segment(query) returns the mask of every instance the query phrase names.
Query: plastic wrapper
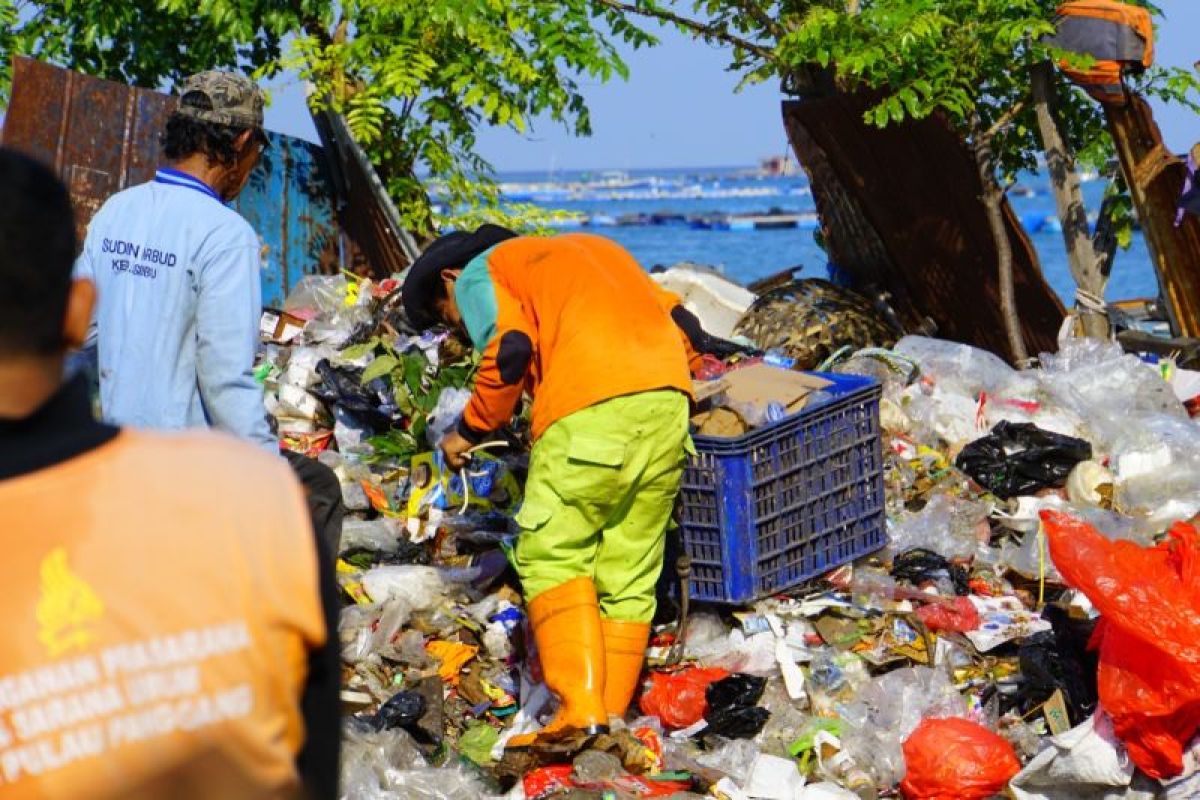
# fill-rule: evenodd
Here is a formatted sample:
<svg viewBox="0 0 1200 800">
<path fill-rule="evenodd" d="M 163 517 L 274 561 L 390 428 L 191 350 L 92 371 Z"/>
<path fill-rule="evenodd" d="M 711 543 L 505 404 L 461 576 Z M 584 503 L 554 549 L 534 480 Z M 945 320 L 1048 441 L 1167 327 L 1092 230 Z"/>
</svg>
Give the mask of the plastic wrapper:
<svg viewBox="0 0 1200 800">
<path fill-rule="evenodd" d="M 338 630 L 342 657 L 347 663 L 356 664 L 369 656 L 372 652 L 374 624 L 378 617 L 378 608 L 371 606 L 352 605 L 342 608 L 339 617 Z"/>
<path fill-rule="evenodd" d="M 825 716 L 841 716 L 863 687 L 870 683 L 870 678 L 864 661 L 855 654 L 837 652 L 827 648 L 817 652 L 810 663 L 808 679 L 806 685 L 814 712 Z"/>
<path fill-rule="evenodd" d="M 1200 533 L 1183 522 L 1172 527 L 1168 541 L 1152 548 L 1141 548 L 1128 542 L 1110 542 L 1085 523 L 1059 513 L 1043 512 L 1052 557 L 1069 585 L 1084 592 L 1103 617 L 1094 637 L 1099 645 L 1098 691 L 1101 705 L 1113 719 L 1114 729 L 1138 767 L 1154 778 L 1172 778 L 1183 772 L 1183 750 L 1200 729 Z"/>
<path fill-rule="evenodd" d="M 996 734 L 968 720 L 957 718 L 924 720 L 903 744 L 906 772 L 900 786 L 905 800 L 986 800 L 1002 792 L 1010 779 L 1020 771 L 1021 766 L 1011 745 Z"/>
<path fill-rule="evenodd" d="M 915 614 L 930 631 L 964 633 L 978 629 L 981 624 L 981 618 L 976 608 L 967 597 L 955 597 L 952 604 L 940 603 L 930 603 L 919 608 Z"/>
<path fill-rule="evenodd" d="M 775 647 L 776 639 L 772 633 L 765 632 L 747 636 L 740 630 L 735 629 L 723 640 L 716 640 L 696 649 L 695 654 L 704 666 L 720 668 L 730 672 L 738 672 L 761 676 L 770 676 L 779 673 Z"/>
<path fill-rule="evenodd" d="M 373 520 L 366 520 L 355 518 L 348 518 L 343 521 L 341 544 L 342 552 L 360 549 L 383 553 L 396 552 L 399 548 L 402 528 L 397 521 L 386 518 L 380 518 Z"/>
<path fill-rule="evenodd" d="M 957 457 L 956 465 L 987 490 L 1002 498 L 1031 494 L 1041 489 L 1061 486 L 1077 464 L 1092 457 L 1091 446 L 1085 441 L 1042 430 L 1033 425 L 1002 422 L 987 436 L 968 444 Z"/>
<path fill-rule="evenodd" d="M 758 745 L 750 739 L 728 740 L 716 736 L 707 741 L 707 751 L 694 759 L 702 765 L 717 770 L 731 778 L 736 784 L 741 785 L 745 783 L 760 752 Z"/>
<path fill-rule="evenodd" d="M 935 494 L 921 511 L 904 513 L 889 521 L 888 530 L 890 551 L 897 554 L 918 548 L 928 550 L 949 559 L 965 558 L 974 553 L 979 543 L 981 525 L 986 519 L 990 510 L 988 504 L 955 497 L 948 494 Z"/>
<path fill-rule="evenodd" d="M 674 673 L 654 672 L 650 674 L 647 688 L 640 698 L 639 707 L 644 714 L 657 717 L 667 729 L 687 728 L 704 718 L 707 708 L 706 692 L 710 684 L 727 677 L 729 673 L 723 669 L 690 667 Z"/>
<path fill-rule="evenodd" d="M 445 598 L 446 587 L 440 571 L 433 567 L 410 565 L 387 565 L 374 568 L 365 572 L 361 578 L 364 589 L 373 601 L 380 602 L 401 600 L 413 609 L 427 609 L 435 607 Z"/>
</svg>

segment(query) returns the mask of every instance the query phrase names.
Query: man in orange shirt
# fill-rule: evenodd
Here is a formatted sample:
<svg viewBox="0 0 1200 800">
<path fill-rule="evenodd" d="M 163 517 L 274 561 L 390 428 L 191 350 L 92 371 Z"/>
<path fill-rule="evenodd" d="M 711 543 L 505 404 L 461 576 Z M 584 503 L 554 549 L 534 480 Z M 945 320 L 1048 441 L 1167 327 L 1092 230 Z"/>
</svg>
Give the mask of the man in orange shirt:
<svg viewBox="0 0 1200 800">
<path fill-rule="evenodd" d="M 638 684 L 655 604 L 655 586 L 662 569 L 664 540 L 690 446 L 689 427 L 690 365 L 710 341 L 675 296 L 660 289 L 626 250 L 607 239 L 583 234 L 522 238 L 488 224 L 473 233 L 452 233 L 434 242 L 413 265 L 403 287 L 404 310 L 415 325 L 426 327 L 442 322 L 465 334 L 483 358 L 461 425 L 441 442 L 447 464 L 457 468 L 489 433 L 508 424 L 523 393 L 531 395 L 533 448 L 514 557 L 528 600 L 528 610 L 547 685 L 561 698 L 560 712 L 546 731 L 568 726 L 592 732 L 606 729 L 609 715 L 623 716 Z"/>
<path fill-rule="evenodd" d="M 0 531 L 5 539 L 0 571 L 5 639 L 0 652 L 0 798 L 237 797 L 336 797 L 339 730 L 337 637 L 332 632 L 335 596 L 331 565 L 316 541 L 303 497 L 285 462 L 252 446 L 212 433 L 149 434 L 108 426 L 93 419 L 86 381 L 62 378 L 65 352 L 84 340 L 96 293 L 90 281 L 70 279 L 77 242 L 67 190 L 49 170 L 24 156 L 0 148 L 0 386 Z"/>
</svg>

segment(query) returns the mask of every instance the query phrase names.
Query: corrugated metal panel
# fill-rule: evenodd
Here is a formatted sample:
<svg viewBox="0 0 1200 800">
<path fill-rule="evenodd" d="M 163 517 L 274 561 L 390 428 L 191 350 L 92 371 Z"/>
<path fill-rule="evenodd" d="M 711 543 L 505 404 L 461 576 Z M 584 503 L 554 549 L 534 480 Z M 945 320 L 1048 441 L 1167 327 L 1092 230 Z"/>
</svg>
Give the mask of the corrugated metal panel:
<svg viewBox="0 0 1200 800">
<path fill-rule="evenodd" d="M 160 158 L 159 134 L 176 101 L 165 94 L 86 76 L 26 58 L 15 59 L 12 99 L 6 114 L 2 140 L 5 145 L 28 153 L 53 166 L 69 187 L 76 209 L 81 238 L 91 217 L 112 193 L 151 179 Z M 280 306 L 289 289 L 306 274 L 335 272 L 351 264 L 354 247 L 338 225 L 332 184 L 320 146 L 292 137 L 270 133 L 271 142 L 234 207 L 252 224 L 264 246 L 263 304 Z"/>
<path fill-rule="evenodd" d="M 360 243 L 366 257 L 368 273 L 383 277 L 403 271 L 419 254 L 416 242 L 400 223 L 399 215 L 366 154 L 354 139 L 343 117 L 328 108 L 313 114 L 313 120 L 326 151 L 330 156 L 331 175 L 339 198 L 339 210 L 343 224 L 355 241 Z"/>
</svg>

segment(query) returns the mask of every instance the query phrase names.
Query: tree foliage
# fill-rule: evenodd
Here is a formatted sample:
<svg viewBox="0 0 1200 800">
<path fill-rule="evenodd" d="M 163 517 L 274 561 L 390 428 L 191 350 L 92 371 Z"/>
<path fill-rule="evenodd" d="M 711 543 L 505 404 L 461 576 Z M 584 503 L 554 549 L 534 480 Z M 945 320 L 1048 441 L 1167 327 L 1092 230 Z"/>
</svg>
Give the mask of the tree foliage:
<svg viewBox="0 0 1200 800">
<path fill-rule="evenodd" d="M 483 125 L 505 126 L 520 133 L 528 130 L 534 117 L 542 114 L 584 136 L 592 130 L 580 81 L 605 81 L 628 74 L 616 43 L 640 46 L 654 41 L 620 13 L 586 0 L 287 0 L 72 0 L 14 5 L 14 0 L 0 0 L 0 20 L 18 20 L 0 32 L 0 58 L 6 66 L 14 53 L 28 54 L 99 76 L 156 88 L 200 69 L 238 65 L 266 78 L 292 69 L 312 85 L 311 105 L 332 107 L 346 115 L 351 130 L 373 160 L 408 226 L 424 235 L 456 217 L 472 221 L 485 217 L 517 226 L 544 221 L 545 216 L 528 206 L 502 211 L 491 165 L 476 153 L 476 131 Z M 447 213 L 435 219 L 425 185 L 436 185 Z M 0 94 L 7 89 L 6 75 L 0 79 Z"/>
</svg>

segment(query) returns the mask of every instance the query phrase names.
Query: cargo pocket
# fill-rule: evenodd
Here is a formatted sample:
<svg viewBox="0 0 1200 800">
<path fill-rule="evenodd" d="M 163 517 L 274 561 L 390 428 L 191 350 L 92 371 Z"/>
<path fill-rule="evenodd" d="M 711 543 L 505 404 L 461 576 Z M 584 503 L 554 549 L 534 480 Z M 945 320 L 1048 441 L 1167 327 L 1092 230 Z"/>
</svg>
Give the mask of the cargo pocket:
<svg viewBox="0 0 1200 800">
<path fill-rule="evenodd" d="M 573 434 L 568 445 L 566 462 L 559 477 L 554 483 L 559 494 L 566 503 L 578 505 L 604 506 L 618 502 L 620 498 L 622 468 L 625 462 L 627 443 L 621 438 Z"/>
<path fill-rule="evenodd" d="M 554 515 L 556 508 L 541 502 L 530 502 L 526 501 L 515 516 L 514 520 L 522 533 L 534 532 L 544 527 Z"/>
</svg>

